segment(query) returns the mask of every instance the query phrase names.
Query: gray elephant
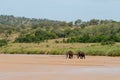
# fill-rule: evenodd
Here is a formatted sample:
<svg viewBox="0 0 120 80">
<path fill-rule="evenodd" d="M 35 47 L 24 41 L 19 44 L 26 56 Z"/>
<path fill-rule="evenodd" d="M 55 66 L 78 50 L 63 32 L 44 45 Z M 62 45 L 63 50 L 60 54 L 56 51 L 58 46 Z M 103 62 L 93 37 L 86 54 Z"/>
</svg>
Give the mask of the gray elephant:
<svg viewBox="0 0 120 80">
<path fill-rule="evenodd" d="M 81 51 L 78 51 L 77 54 L 77 58 L 84 59 L 85 59 L 85 53 Z"/>
<path fill-rule="evenodd" d="M 68 51 L 66 54 L 66 58 L 72 59 L 73 57 L 73 52 L 72 51 Z"/>
</svg>

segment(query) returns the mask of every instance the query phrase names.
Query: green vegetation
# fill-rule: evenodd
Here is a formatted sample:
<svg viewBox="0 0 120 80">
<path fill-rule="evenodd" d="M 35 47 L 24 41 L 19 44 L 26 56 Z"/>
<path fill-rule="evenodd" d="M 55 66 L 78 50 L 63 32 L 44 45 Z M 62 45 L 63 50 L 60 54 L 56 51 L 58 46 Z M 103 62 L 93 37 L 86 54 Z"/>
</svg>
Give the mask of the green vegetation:
<svg viewBox="0 0 120 80">
<path fill-rule="evenodd" d="M 52 39 L 63 38 L 67 38 L 69 39 L 64 42 L 70 43 L 77 42 L 82 42 L 86 43 L 90 42 L 91 43 L 111 41 L 116 42 L 120 42 L 120 22 L 115 21 L 111 20 L 101 20 L 93 19 L 89 21 L 83 21 L 80 19 L 77 20 L 72 22 L 58 21 L 51 20 L 45 19 L 39 19 L 20 17 L 9 16 L 5 15 L 1 15 L 0 18 L 0 37 L 4 39 L 5 38 L 9 40 L 10 41 L 18 42 L 23 43 L 27 43 L 38 42 L 36 43 L 42 42 L 46 40 Z M 16 34 L 16 36 L 13 35 Z"/>
<path fill-rule="evenodd" d="M 51 39 L 55 39 L 56 38 L 56 34 L 52 32 L 47 32 L 42 30 L 38 30 L 34 32 L 35 33 L 24 35 L 25 36 L 20 36 L 17 38 L 16 38 L 15 42 L 18 42 L 23 43 L 23 42 L 27 43 L 36 42 L 34 43 L 39 42 L 37 43 L 42 42 L 45 40 Z"/>
<path fill-rule="evenodd" d="M 82 28 L 81 34 L 79 36 L 75 36 L 71 38 L 70 38 L 65 42 L 82 42 L 86 43 L 87 42 L 93 43 L 96 42 L 94 43 L 99 42 L 108 42 L 106 41 L 120 42 L 120 25 L 119 25 L 115 23 L 111 23 L 111 24 L 98 25 L 84 28 L 83 30 Z"/>
<path fill-rule="evenodd" d="M 4 39 L 3 39 L 1 40 L 0 41 L 0 47 L 4 46 L 8 44 L 8 41 Z"/>
<path fill-rule="evenodd" d="M 120 56 L 120 43 L 117 43 L 113 45 L 102 45 L 99 43 L 58 43 L 54 42 L 57 40 L 56 39 L 54 40 L 48 40 L 48 42 L 43 42 L 39 44 L 33 43 L 10 43 L 7 45 L 0 48 L 0 52 L 2 53 L 11 54 L 46 54 L 61 55 L 65 54 L 67 51 L 72 50 L 75 54 L 78 51 L 83 51 L 87 54 L 85 55 L 101 56 Z M 58 42 L 62 41 L 62 39 L 58 39 L 57 41 L 60 41 Z"/>
<path fill-rule="evenodd" d="M 106 56 L 120 56 L 120 44 L 119 46 L 120 38 L 120 22 L 111 20 L 101 20 L 93 19 L 89 21 L 83 21 L 80 19 L 71 22 L 59 21 L 44 19 L 27 18 L 23 17 L 18 17 L 3 15 L 1 15 L 0 18 L 0 52 L 3 53 L 18 54 L 16 53 L 23 54 L 64 54 L 67 52 L 65 51 L 71 50 L 75 52 L 79 50 L 86 52 L 87 55 L 92 55 L 97 56 L 95 55 Z M 51 41 L 52 39 L 52 43 Z"/>
</svg>

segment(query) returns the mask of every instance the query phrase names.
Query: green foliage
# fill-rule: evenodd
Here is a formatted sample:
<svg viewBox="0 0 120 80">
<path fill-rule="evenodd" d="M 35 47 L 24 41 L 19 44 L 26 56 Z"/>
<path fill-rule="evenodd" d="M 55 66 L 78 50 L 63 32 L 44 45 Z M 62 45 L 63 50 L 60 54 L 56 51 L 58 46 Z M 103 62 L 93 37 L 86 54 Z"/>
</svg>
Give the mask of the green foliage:
<svg viewBox="0 0 120 80">
<path fill-rule="evenodd" d="M 57 40 L 55 40 L 55 43 L 61 43 Z"/>
<path fill-rule="evenodd" d="M 24 43 L 22 42 L 29 43 L 35 41 L 35 37 L 29 34 L 26 34 L 28 35 L 17 37 L 19 38 L 16 38 L 15 42 L 17 42 Z"/>
<path fill-rule="evenodd" d="M 4 39 L 3 39 L 1 40 L 0 41 L 0 47 L 4 46 L 8 44 L 8 41 Z"/>
<path fill-rule="evenodd" d="M 111 41 L 116 42 L 120 42 L 120 31 L 117 30 L 120 30 L 120 28 L 116 23 L 113 23 L 109 24 L 101 25 L 89 27 L 82 29 L 81 35 L 80 33 L 79 36 L 75 36 L 71 38 L 68 39 L 67 42 L 84 42 L 84 43 L 88 42 L 92 43 L 97 42 L 107 42 Z"/>
<path fill-rule="evenodd" d="M 106 56 L 105 51 L 101 50 L 90 49 L 92 50 L 88 50 L 86 54 L 86 55 L 99 56 Z"/>
<path fill-rule="evenodd" d="M 82 22 L 82 21 L 83 20 L 79 19 L 75 21 L 75 26 L 80 26 Z"/>
<path fill-rule="evenodd" d="M 69 22 L 68 25 L 68 26 L 72 27 L 73 26 L 73 22 Z"/>
<path fill-rule="evenodd" d="M 120 49 L 116 49 L 118 50 L 112 50 L 108 52 L 107 51 L 107 56 L 120 56 Z"/>
<path fill-rule="evenodd" d="M 95 19 L 93 19 L 89 21 L 89 25 L 98 25 L 99 24 L 99 20 Z"/>
<path fill-rule="evenodd" d="M 36 19 L 34 18 L 30 19 L 32 18 L 18 17 L 14 17 L 13 15 L 7 16 L 9 15 L 0 15 L 0 22 L 2 25 L 6 25 L 7 27 L 7 25 L 16 27 L 20 27 L 24 29 L 29 26 L 33 27 L 32 28 L 40 27 L 44 27 L 55 26 L 53 27 L 63 26 L 67 25 L 67 22 L 59 21 L 50 20 L 46 19 Z"/>
<path fill-rule="evenodd" d="M 111 46 L 112 45 L 102 45 L 99 43 L 71 43 L 73 44 L 69 43 L 61 43 L 57 44 L 55 43 L 51 43 L 51 39 L 48 43 L 45 42 L 41 43 L 38 45 L 34 43 L 11 43 L 5 46 L 1 47 L 0 46 L 0 51 L 1 53 L 18 54 L 49 54 L 58 55 L 62 55 L 66 53 L 66 52 L 70 50 L 74 52 L 75 54 L 77 51 L 81 51 L 85 52 L 86 55 L 101 56 L 120 56 L 120 43 L 117 43 Z"/>
<path fill-rule="evenodd" d="M 27 18 L 23 17 L 15 17 L 11 15 L 10 16 L 6 15 L 0 15 L 0 38 L 1 36 L 8 39 L 12 37 L 10 36 L 16 33 L 19 34 L 18 38 L 16 34 L 15 41 L 16 42 L 24 43 L 22 42 L 29 43 L 33 42 L 37 43 L 42 42 L 45 40 L 60 38 L 70 38 L 67 40 L 62 42 L 67 42 L 71 43 L 78 42 L 82 42 L 86 43 L 89 42 L 91 43 L 96 42 L 100 42 L 105 41 L 103 42 L 109 41 L 120 42 L 120 22 L 115 21 L 111 20 L 104 20 L 92 19 L 89 21 L 83 21 L 80 19 L 75 20 L 77 21 L 71 22 L 59 21 L 44 19 Z"/>
<path fill-rule="evenodd" d="M 27 34 L 23 36 L 18 36 L 20 37 L 16 38 L 15 42 L 17 42 L 24 43 L 22 42 L 28 43 L 35 42 L 36 43 L 43 42 L 45 40 L 51 39 L 55 39 L 56 38 L 56 34 L 52 32 L 49 32 L 41 30 L 38 30 L 33 33 Z"/>
<path fill-rule="evenodd" d="M 48 53 L 54 55 L 59 55 L 63 54 L 63 52 L 59 50 L 55 50 Z"/>
<path fill-rule="evenodd" d="M 103 41 L 102 40 L 101 45 L 112 45 L 116 43 L 113 41 L 104 41 L 106 42 Z"/>
</svg>

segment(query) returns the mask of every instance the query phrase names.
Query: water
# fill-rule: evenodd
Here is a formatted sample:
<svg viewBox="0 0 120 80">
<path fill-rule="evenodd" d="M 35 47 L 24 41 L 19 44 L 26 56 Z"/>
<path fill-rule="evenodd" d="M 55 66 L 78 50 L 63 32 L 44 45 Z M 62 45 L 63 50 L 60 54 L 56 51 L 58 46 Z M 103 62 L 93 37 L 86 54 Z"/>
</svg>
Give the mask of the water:
<svg viewBox="0 0 120 80">
<path fill-rule="evenodd" d="M 20 72 L 0 72 L 0 80 L 81 80 L 79 79 L 84 80 L 97 80 L 95 79 L 100 80 L 120 80 L 120 68 L 118 67 L 119 68 L 103 67 L 84 67 L 80 68 L 76 67 L 78 68 L 73 67 L 71 68 L 67 67 L 69 68 L 65 68 L 59 69 L 61 68 L 53 70 L 48 71 L 50 70 L 45 70 L 33 72 L 33 71 L 26 72 L 20 71 L 22 72 L 18 71 Z"/>
<path fill-rule="evenodd" d="M 94 67 L 90 68 L 82 68 L 74 69 L 67 71 L 66 72 L 66 73 L 70 73 L 75 74 L 85 73 L 98 74 L 119 74 L 120 76 L 120 68 L 99 68 Z"/>
</svg>

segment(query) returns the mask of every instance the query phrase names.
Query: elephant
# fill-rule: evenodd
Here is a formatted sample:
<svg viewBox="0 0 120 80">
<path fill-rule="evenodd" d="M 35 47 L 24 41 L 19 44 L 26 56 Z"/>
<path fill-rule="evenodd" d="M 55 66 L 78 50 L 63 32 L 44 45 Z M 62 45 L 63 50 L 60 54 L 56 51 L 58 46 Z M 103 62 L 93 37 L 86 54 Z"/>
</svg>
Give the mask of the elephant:
<svg viewBox="0 0 120 80">
<path fill-rule="evenodd" d="M 66 60 L 67 58 L 72 59 L 73 57 L 73 52 L 72 51 L 68 51 L 66 54 Z"/>
<path fill-rule="evenodd" d="M 78 51 L 77 54 L 77 58 L 84 59 L 85 59 L 85 53 L 81 51 Z"/>
</svg>

